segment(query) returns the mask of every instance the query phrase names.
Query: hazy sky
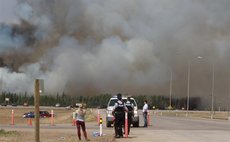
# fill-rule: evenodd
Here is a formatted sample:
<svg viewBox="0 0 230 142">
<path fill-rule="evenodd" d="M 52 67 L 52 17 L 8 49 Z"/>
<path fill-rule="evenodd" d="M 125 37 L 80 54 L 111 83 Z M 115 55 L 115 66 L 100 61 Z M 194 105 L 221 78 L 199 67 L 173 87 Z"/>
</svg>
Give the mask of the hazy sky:
<svg viewBox="0 0 230 142">
<path fill-rule="evenodd" d="M 8 22 L 6 23 L 11 22 L 9 23 L 14 22 L 18 21 L 18 19 L 16 15 L 16 4 L 17 4 L 16 0 L 1 0 L 0 9 L 0 22 Z"/>
<path fill-rule="evenodd" d="M 201 96 L 209 100 L 211 92 L 212 68 L 213 63 L 215 66 L 215 94 L 223 98 L 227 98 L 230 93 L 230 68 L 229 57 L 230 49 L 230 17 L 229 0 L 193 0 L 165 0 L 163 1 L 155 0 L 67 0 L 63 1 L 59 0 L 50 1 L 44 0 L 31 0 L 13 1 L 1 0 L 0 19 L 1 23 L 5 23 L 0 29 L 0 55 L 2 68 L 0 68 L 2 78 L 1 85 L 4 91 L 22 92 L 26 91 L 33 92 L 33 84 L 34 78 L 44 78 L 46 91 L 53 94 L 64 91 L 70 94 L 77 95 L 84 94 L 89 95 L 93 95 L 101 93 L 115 93 L 119 92 L 133 94 L 161 94 L 168 95 L 169 91 L 170 70 L 173 72 L 173 94 L 176 96 L 186 96 L 187 92 L 187 81 L 188 63 L 190 60 L 191 66 L 191 77 L 190 90 L 191 96 Z M 203 60 L 198 60 L 196 56 L 202 56 Z M 12 24 L 12 21 L 18 21 L 18 24 Z M 17 17 L 13 14 L 17 12 Z"/>
</svg>

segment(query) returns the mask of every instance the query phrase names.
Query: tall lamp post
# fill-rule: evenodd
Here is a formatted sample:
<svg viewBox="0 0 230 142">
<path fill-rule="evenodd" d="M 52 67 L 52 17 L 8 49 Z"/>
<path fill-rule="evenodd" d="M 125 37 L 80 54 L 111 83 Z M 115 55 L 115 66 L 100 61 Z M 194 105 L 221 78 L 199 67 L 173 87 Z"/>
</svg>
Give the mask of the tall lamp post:
<svg viewBox="0 0 230 142">
<path fill-rule="evenodd" d="M 170 70 L 170 87 L 169 92 L 170 90 L 169 95 L 170 95 L 169 98 L 169 109 L 172 109 L 172 70 Z"/>
<path fill-rule="evenodd" d="M 212 64 L 212 86 L 211 99 L 211 113 L 210 118 L 213 119 L 214 111 L 214 87 L 215 75 L 214 64 Z"/>
<path fill-rule="evenodd" d="M 187 85 L 187 104 L 186 111 L 187 109 L 186 114 L 186 118 L 188 116 L 189 106 L 190 92 L 190 60 L 188 63 L 188 71 L 187 76 L 188 74 L 187 79 L 188 77 L 187 82 L 188 80 Z"/>
<path fill-rule="evenodd" d="M 189 110 L 190 96 L 190 74 L 191 64 L 189 60 L 188 62 L 188 68 L 187 79 L 188 77 L 187 82 L 188 80 L 187 85 L 187 101 L 186 114 L 186 118 L 188 115 Z M 202 59 L 204 57 L 200 56 L 197 56 L 198 59 Z"/>
</svg>

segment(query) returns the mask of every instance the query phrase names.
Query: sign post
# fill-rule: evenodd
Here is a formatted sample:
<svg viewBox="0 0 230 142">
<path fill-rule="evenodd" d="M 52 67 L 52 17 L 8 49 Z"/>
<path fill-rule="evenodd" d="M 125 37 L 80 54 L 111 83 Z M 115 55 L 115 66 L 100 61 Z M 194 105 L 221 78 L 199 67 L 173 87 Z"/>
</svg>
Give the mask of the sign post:
<svg viewBox="0 0 230 142">
<path fill-rule="evenodd" d="M 35 94 L 34 98 L 35 112 L 35 142 L 40 142 L 39 138 L 40 140 L 39 133 L 40 135 L 39 129 L 40 131 L 39 117 L 40 117 L 39 110 L 40 102 L 39 104 L 40 100 L 39 87 L 39 79 L 36 79 L 35 82 Z"/>
<path fill-rule="evenodd" d="M 5 98 L 5 102 L 7 106 L 9 103 L 10 98 Z"/>
<path fill-rule="evenodd" d="M 39 123 L 40 115 L 39 111 L 40 101 L 40 94 L 43 93 L 44 93 L 44 80 L 39 79 L 35 79 L 35 84 L 34 88 L 35 86 L 34 90 L 35 88 L 34 92 L 35 90 L 34 98 L 35 114 L 35 142 L 40 142 L 40 121 Z"/>
</svg>

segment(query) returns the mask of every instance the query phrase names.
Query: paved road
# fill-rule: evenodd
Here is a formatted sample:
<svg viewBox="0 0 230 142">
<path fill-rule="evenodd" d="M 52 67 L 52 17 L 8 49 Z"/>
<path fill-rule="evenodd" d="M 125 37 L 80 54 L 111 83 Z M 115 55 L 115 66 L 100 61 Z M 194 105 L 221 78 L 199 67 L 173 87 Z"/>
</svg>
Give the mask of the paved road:
<svg viewBox="0 0 230 142">
<path fill-rule="evenodd" d="M 152 118 L 151 119 L 151 124 L 152 125 L 147 128 L 132 128 L 130 138 L 126 139 L 119 139 L 116 141 L 123 142 L 123 141 L 130 142 L 138 142 L 142 141 L 149 142 L 230 142 L 230 123 L 229 121 L 217 120 L 201 119 L 174 117 L 169 117 L 157 116 Z"/>
<path fill-rule="evenodd" d="M 151 116 L 150 126 L 147 128 L 143 128 L 143 118 L 140 111 L 139 110 L 140 118 L 140 127 L 138 128 L 131 128 L 131 131 L 128 139 L 123 138 L 121 139 L 116 139 L 116 141 L 121 142 L 176 142 L 230 142 L 230 121 L 224 120 L 216 120 L 204 119 L 180 117 L 176 117 L 156 116 Z M 111 128 L 106 128 L 109 129 L 113 129 Z M 101 112 L 104 113 L 104 111 Z"/>
<path fill-rule="evenodd" d="M 141 127 L 143 124 L 142 117 L 140 114 L 140 128 L 132 128 L 130 133 L 129 138 L 116 139 L 116 141 L 121 142 L 141 142 L 139 141 L 146 142 L 230 142 L 230 121 L 224 120 L 197 119 L 193 118 L 177 117 L 155 116 L 151 117 L 151 126 L 145 128 Z M 64 130 L 62 129 L 73 131 L 71 130 L 77 129 L 69 124 L 57 124 L 56 126 L 42 125 L 40 129 L 45 129 L 50 130 L 55 129 L 55 131 L 60 130 Z M 33 131 L 34 127 L 19 125 L 12 126 L 8 125 L 0 125 L 0 128 L 9 129 L 16 129 L 20 130 L 20 129 Z M 94 131 L 98 131 L 98 126 L 94 123 L 87 123 L 87 129 L 92 132 Z M 115 129 L 111 128 L 106 128 L 104 124 L 103 132 L 107 134 L 113 134 Z M 101 111 L 104 117 L 105 111 Z"/>
</svg>

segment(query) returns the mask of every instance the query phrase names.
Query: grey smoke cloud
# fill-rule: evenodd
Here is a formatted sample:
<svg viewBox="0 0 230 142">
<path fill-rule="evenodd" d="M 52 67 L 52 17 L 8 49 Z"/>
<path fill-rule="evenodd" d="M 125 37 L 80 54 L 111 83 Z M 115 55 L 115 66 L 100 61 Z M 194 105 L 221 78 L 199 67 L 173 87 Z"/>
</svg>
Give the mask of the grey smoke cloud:
<svg viewBox="0 0 230 142">
<path fill-rule="evenodd" d="M 187 89 L 187 63 L 191 60 L 191 96 L 203 96 L 207 98 L 210 94 L 211 80 L 211 63 L 216 65 L 216 74 L 215 93 L 225 99 L 229 91 L 228 87 L 230 82 L 228 79 L 229 75 L 229 43 L 230 24 L 229 11 L 230 2 L 227 0 L 214 1 L 216 0 L 193 1 L 187 0 L 167 0 L 163 1 L 155 0 L 134 0 L 130 1 L 126 0 L 119 1 L 109 0 L 77 0 L 54 1 L 36 0 L 25 0 L 23 1 L 17 1 L 16 7 L 19 24 L 21 20 L 27 23 L 27 27 L 35 27 L 26 29 L 34 38 L 34 42 L 28 45 L 25 41 L 17 48 L 27 51 L 27 58 L 22 60 L 20 56 L 13 57 L 17 59 L 13 64 L 18 64 L 13 70 L 8 69 L 8 73 L 3 71 L 11 67 L 6 63 L 9 66 L 3 66 L 2 71 L 3 76 L 11 76 L 11 73 L 17 76 L 22 76 L 23 83 L 28 85 L 21 85 L 21 89 L 8 85 L 15 82 L 13 79 L 3 79 L 3 90 L 16 91 L 26 91 L 31 90 L 34 78 L 44 78 L 46 85 L 46 91 L 50 93 L 62 92 L 64 91 L 75 95 L 85 94 L 90 95 L 107 92 L 115 93 L 120 92 L 132 94 L 169 94 L 169 87 L 170 71 L 172 68 L 173 74 L 173 94 L 180 96 L 185 96 Z M 3 55 L 9 50 L 4 42 L 0 42 L 3 62 L 10 58 Z M 1 15 L 0 19 L 15 19 L 15 17 L 9 14 Z M 202 62 L 195 59 L 198 56 L 203 56 Z M 17 50 L 10 52 L 19 55 L 22 53 Z M 5 32 L 0 31 L 0 35 L 6 36 Z M 12 36 L 7 36 L 11 38 L 10 43 L 14 44 Z M 13 7 L 10 12 L 15 11 Z M 19 38 L 20 34 L 14 37 Z"/>
<path fill-rule="evenodd" d="M 10 23 L 14 22 L 12 23 L 18 22 L 18 19 L 15 13 L 15 12 L 14 8 L 15 9 L 17 5 L 17 1 L 15 0 L 7 1 L 9 0 L 1 0 L 0 11 L 0 20 L 1 24 L 3 22 Z"/>
</svg>

